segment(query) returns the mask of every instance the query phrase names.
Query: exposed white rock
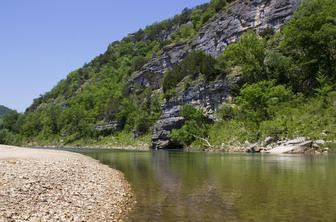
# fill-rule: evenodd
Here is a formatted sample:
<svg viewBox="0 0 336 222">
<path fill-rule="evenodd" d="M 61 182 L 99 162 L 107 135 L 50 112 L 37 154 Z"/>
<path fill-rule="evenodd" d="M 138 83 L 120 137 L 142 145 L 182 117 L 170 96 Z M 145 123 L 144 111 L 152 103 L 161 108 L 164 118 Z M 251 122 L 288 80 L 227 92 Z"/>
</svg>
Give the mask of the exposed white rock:
<svg viewBox="0 0 336 222">
<path fill-rule="evenodd" d="M 293 145 L 302 143 L 306 141 L 306 138 L 304 137 L 298 137 L 298 138 L 291 140 L 288 141 L 284 144 L 287 145 Z"/>
<path fill-rule="evenodd" d="M 303 153 L 311 149 L 312 145 L 312 141 L 305 141 L 305 138 L 297 138 L 297 139 L 289 141 L 286 143 L 282 145 L 276 147 L 268 151 L 269 153 L 274 154 L 293 153 Z"/>
</svg>

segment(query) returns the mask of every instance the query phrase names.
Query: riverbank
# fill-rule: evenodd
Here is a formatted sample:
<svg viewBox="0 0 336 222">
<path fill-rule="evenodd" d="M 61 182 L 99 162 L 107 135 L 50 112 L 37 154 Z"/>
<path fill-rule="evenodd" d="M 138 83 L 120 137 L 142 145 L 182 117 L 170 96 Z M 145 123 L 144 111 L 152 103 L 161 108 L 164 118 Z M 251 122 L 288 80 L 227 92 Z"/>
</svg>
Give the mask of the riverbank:
<svg viewBox="0 0 336 222">
<path fill-rule="evenodd" d="M 288 147 L 284 150 L 275 152 L 281 154 L 319 154 L 336 153 L 336 149 L 335 147 L 336 143 L 318 144 L 312 141 L 306 141 L 294 143 L 290 143 L 290 141 L 284 141 L 264 146 L 263 144 L 255 143 L 251 143 L 231 145 L 213 146 L 196 146 L 186 147 L 180 150 L 187 152 L 197 152 L 220 153 L 271 153 L 281 147 Z M 66 146 L 50 145 L 37 145 L 39 144 L 32 145 L 30 144 L 25 147 L 35 148 L 52 149 L 58 150 L 79 149 L 112 150 L 134 151 L 143 152 L 148 152 L 153 150 L 149 145 L 147 147 L 143 146 L 126 145 L 124 146 L 97 145 L 86 145 L 80 146 L 70 145 Z"/>
<path fill-rule="evenodd" d="M 88 157 L 79 154 L 62 151 L 40 150 L 14 147 L 0 145 L 0 221 L 115 221 L 124 220 L 134 203 L 132 191 L 123 174 Z"/>
<path fill-rule="evenodd" d="M 222 144 L 222 147 L 219 148 L 213 147 L 209 142 L 207 147 L 202 149 L 203 151 L 208 152 L 218 152 L 241 153 L 259 153 L 282 154 L 326 154 L 330 152 L 335 152 L 335 141 L 326 141 L 322 139 L 318 140 L 311 140 L 305 137 L 298 137 L 294 139 L 290 140 L 277 140 L 271 137 L 267 137 L 262 143 L 250 143 L 246 140 L 245 144 L 232 145 L 228 145 Z"/>
<path fill-rule="evenodd" d="M 149 151 L 153 150 L 149 147 L 151 146 L 144 147 L 146 146 L 136 146 L 130 145 L 120 146 L 100 145 L 84 145 L 80 146 L 72 145 L 65 145 L 67 146 L 62 145 L 58 146 L 59 145 L 41 145 L 37 144 L 33 145 L 31 144 L 29 145 L 25 145 L 25 147 L 31 148 L 35 149 L 34 148 L 53 149 L 67 149 L 86 149 L 109 150 L 116 150 L 135 151 Z"/>
<path fill-rule="evenodd" d="M 18 144 L 21 146 L 33 148 L 52 148 L 50 149 L 61 148 L 67 149 L 78 148 L 109 149 L 126 150 L 147 151 L 151 151 L 150 138 L 151 137 L 147 138 L 146 136 L 139 139 L 134 139 L 132 135 L 124 135 L 122 139 L 118 138 L 122 141 L 113 141 L 116 139 L 112 137 L 107 137 L 102 139 L 98 141 L 94 140 L 81 140 L 70 143 L 65 143 L 57 141 L 32 141 Z"/>
<path fill-rule="evenodd" d="M 322 139 L 314 140 L 304 137 L 298 137 L 294 139 L 287 139 L 279 140 L 268 136 L 264 141 L 260 142 L 252 143 L 245 141 L 245 143 L 239 143 L 229 144 L 223 143 L 219 145 L 210 144 L 209 140 L 203 139 L 198 141 L 183 149 L 183 151 L 190 152 L 204 152 L 227 153 L 268 153 L 307 154 L 336 153 L 336 140 L 324 140 Z M 54 144 L 31 142 L 22 146 L 33 148 L 63 149 L 109 149 L 114 150 L 137 151 L 151 151 L 152 149 L 150 143 L 128 143 L 121 144 L 105 143 L 93 143 L 92 141 L 88 143 L 76 143 L 64 145 L 65 144 Z"/>
</svg>

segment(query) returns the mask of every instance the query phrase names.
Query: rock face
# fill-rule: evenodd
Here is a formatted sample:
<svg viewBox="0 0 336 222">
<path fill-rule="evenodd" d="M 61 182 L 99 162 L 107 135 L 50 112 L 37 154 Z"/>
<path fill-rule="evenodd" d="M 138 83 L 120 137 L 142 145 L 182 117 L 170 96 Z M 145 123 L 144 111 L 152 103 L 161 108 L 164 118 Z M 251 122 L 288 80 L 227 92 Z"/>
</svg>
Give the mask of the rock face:
<svg viewBox="0 0 336 222">
<path fill-rule="evenodd" d="M 162 115 L 155 125 L 154 127 L 153 144 L 153 148 L 156 149 L 179 148 L 182 145 L 177 144 L 170 140 L 170 134 L 173 129 L 177 129 L 183 126 L 184 121 L 183 117 L 179 117 L 180 110 L 183 105 L 189 104 L 193 105 L 202 109 L 205 116 L 207 116 L 210 120 L 214 120 L 214 112 L 218 109 L 219 105 L 226 101 L 230 99 L 230 84 L 233 84 L 226 81 L 217 81 L 209 84 L 205 83 L 201 83 L 191 87 L 176 96 L 171 98 L 164 103 L 162 107 L 163 112 Z"/>
<path fill-rule="evenodd" d="M 164 73 L 169 69 L 175 64 L 179 63 L 188 53 L 190 51 L 190 47 L 186 44 L 178 44 L 173 46 L 165 48 L 163 54 L 153 59 L 148 63 L 144 65 L 140 71 L 133 73 L 128 82 L 128 86 L 129 92 L 134 92 L 134 91 L 143 89 L 145 87 L 149 87 L 153 89 L 160 89 Z"/>
<path fill-rule="evenodd" d="M 161 118 L 159 121 L 157 121 L 154 127 L 154 132 L 152 140 L 152 148 L 155 149 L 167 149 L 169 148 L 174 149 L 181 148 L 181 144 L 176 143 L 172 141 L 171 142 L 170 135 L 172 130 L 174 129 L 181 128 L 183 125 L 185 121 L 183 117 L 169 117 L 165 118 Z"/>
<path fill-rule="evenodd" d="M 191 43 L 181 43 L 167 47 L 162 54 L 153 59 L 148 63 L 139 71 L 133 74 L 128 82 L 128 87 L 130 92 L 140 88 L 149 87 L 156 89 L 160 88 L 164 72 L 171 68 L 175 64 L 180 62 L 191 50 L 201 50 L 210 55 L 217 56 L 223 52 L 226 46 L 237 41 L 244 32 L 251 29 L 257 30 L 257 32 L 261 32 L 267 28 L 271 28 L 275 31 L 279 30 L 281 26 L 289 20 L 294 12 L 298 7 L 302 0 L 253 0 L 251 1 L 242 0 L 234 2 L 227 10 L 224 10 L 204 26 Z"/>
<path fill-rule="evenodd" d="M 226 46 L 237 41 L 243 33 L 248 30 L 253 29 L 260 33 L 267 28 L 275 31 L 279 30 L 281 26 L 289 20 L 294 12 L 300 4 L 301 0 L 254 0 L 250 1 L 244 0 L 240 0 L 231 4 L 227 9 L 222 11 L 205 25 L 191 43 L 182 43 L 165 48 L 162 54 L 153 59 L 148 63 L 139 71 L 133 74 L 128 82 L 128 88 L 129 92 L 136 92 L 148 87 L 152 89 L 160 89 L 164 73 L 185 58 L 188 53 L 194 50 L 199 50 L 216 57 L 224 51 Z M 193 104 L 199 106 L 205 110 L 205 114 L 211 118 L 211 112 L 215 111 L 217 107 L 229 97 L 230 93 L 230 85 L 224 82 L 199 85 L 190 88 L 171 99 L 164 104 L 162 110 L 163 114 L 155 126 L 153 140 L 153 148 L 170 148 L 177 145 L 171 143 L 170 138 L 170 131 L 181 126 L 183 121 L 179 117 L 179 111 L 181 106 L 185 104 Z M 212 110 L 208 113 L 206 110 Z"/>
<path fill-rule="evenodd" d="M 209 23 L 203 27 L 198 36 L 194 40 L 191 47 L 195 50 L 202 50 L 213 56 L 217 56 L 222 53 L 226 46 L 238 40 L 242 33 L 250 29 L 255 29 L 259 33 L 267 28 L 271 28 L 275 31 L 279 30 L 281 26 L 289 20 L 294 12 L 298 7 L 300 3 L 300 0 L 251 0 L 253 1 L 240 0 L 233 3 L 229 9 L 221 13 Z"/>
</svg>

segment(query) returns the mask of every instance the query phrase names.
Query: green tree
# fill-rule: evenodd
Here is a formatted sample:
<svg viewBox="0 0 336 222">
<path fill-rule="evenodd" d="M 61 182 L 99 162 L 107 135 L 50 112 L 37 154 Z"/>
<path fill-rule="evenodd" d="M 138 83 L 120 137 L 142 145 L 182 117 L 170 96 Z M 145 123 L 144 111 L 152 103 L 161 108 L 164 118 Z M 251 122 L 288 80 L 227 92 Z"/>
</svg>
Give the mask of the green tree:
<svg viewBox="0 0 336 222">
<path fill-rule="evenodd" d="M 142 66 L 146 64 L 147 60 L 144 56 L 137 56 L 133 58 L 132 65 L 132 71 L 136 71 L 140 69 L 141 67 L 142 69 Z"/>
<path fill-rule="evenodd" d="M 216 62 L 217 62 L 215 58 L 200 51 L 194 51 L 189 54 L 182 62 L 178 64 L 173 66 L 172 70 L 166 72 L 164 77 L 163 84 L 163 89 L 166 94 L 170 90 L 174 89 L 186 76 L 190 76 L 194 79 L 203 74 L 207 80 L 213 80 L 217 75 L 217 69 L 215 68 Z"/>
<path fill-rule="evenodd" d="M 42 129 L 42 125 L 40 119 L 39 120 L 40 113 L 38 112 L 31 112 L 24 115 L 21 120 L 21 134 L 29 138 L 35 137 L 36 136 L 40 133 Z"/>
<path fill-rule="evenodd" d="M 296 80 L 301 84 L 298 84 L 299 89 L 309 93 L 313 87 L 318 85 L 316 78 L 319 72 L 325 73 L 331 80 L 335 81 L 336 65 L 336 5 L 334 0 L 306 0 L 288 24 L 283 28 L 283 39 L 280 45 L 283 53 L 291 57 L 298 65 L 301 71 L 299 75 L 295 76 Z"/>
<path fill-rule="evenodd" d="M 211 0 L 210 5 L 210 7 L 214 9 L 216 13 L 217 12 L 218 12 L 226 6 L 228 2 L 232 2 L 229 0 L 230 1 L 224 0 Z"/>
<path fill-rule="evenodd" d="M 315 91 L 318 97 L 322 99 L 323 103 L 324 106 L 326 106 L 330 101 L 329 97 L 329 93 L 333 91 L 335 87 L 335 83 L 332 81 L 331 81 L 329 77 L 319 72 L 317 77 L 317 81 L 319 85 L 320 86 L 316 88 Z M 326 108 L 327 107 L 322 107 L 322 108 Z"/>
<path fill-rule="evenodd" d="M 95 128 L 94 121 L 93 119 L 85 109 L 85 107 L 78 105 L 72 105 L 71 108 L 65 109 L 62 113 L 60 117 L 60 123 L 62 127 L 62 128 L 61 132 L 62 136 L 66 137 L 70 140 L 67 142 L 71 142 L 80 138 L 93 137 L 95 136 Z"/>
<path fill-rule="evenodd" d="M 266 76 L 267 76 L 266 80 L 275 80 L 280 84 L 289 84 L 294 87 L 298 84 L 297 83 L 293 77 L 294 76 L 295 76 L 297 72 L 298 74 L 297 67 L 291 59 L 291 58 L 284 55 L 277 50 L 271 49 L 270 49 L 265 52 L 264 67 L 264 71 Z"/>
<path fill-rule="evenodd" d="M 231 75 L 241 74 L 247 82 L 255 82 L 267 79 L 267 76 L 265 75 L 264 64 L 266 43 L 265 40 L 259 37 L 253 32 L 246 32 L 241 38 L 239 42 L 229 45 L 226 49 L 223 54 L 219 56 L 218 61 L 218 67 L 221 71 L 223 73 Z"/>
<path fill-rule="evenodd" d="M 197 109 L 190 105 L 186 105 L 182 107 L 180 115 L 185 118 L 185 122 L 182 128 L 175 130 L 172 131 L 172 139 L 177 142 L 186 146 L 189 146 L 191 143 L 200 138 L 204 138 L 207 136 L 208 132 L 209 126 L 208 122 L 206 118 L 203 114 L 201 110 Z"/>
<path fill-rule="evenodd" d="M 236 100 L 239 107 L 240 118 L 250 121 L 254 122 L 259 127 L 260 123 L 265 120 L 272 118 L 275 110 L 282 104 L 291 100 L 294 96 L 291 90 L 282 85 L 276 85 L 274 81 L 262 81 L 254 84 L 246 85 L 241 89 L 240 96 L 237 97 Z"/>
<path fill-rule="evenodd" d="M 194 29 L 197 30 L 199 30 L 201 28 L 202 24 L 202 15 L 203 11 L 201 9 L 197 9 L 193 11 L 191 17 Z"/>
<path fill-rule="evenodd" d="M 18 128 L 17 121 L 20 115 L 20 114 L 15 111 L 11 110 L 12 111 L 9 111 L 3 116 L 2 121 L 1 128 L 9 130 L 9 131 L 18 132 L 19 129 Z"/>
<path fill-rule="evenodd" d="M 194 29 L 193 25 L 189 24 L 183 24 L 182 26 L 181 24 L 179 31 L 172 36 L 174 42 L 185 42 L 191 40 L 193 36 L 194 37 L 196 33 Z"/>
</svg>

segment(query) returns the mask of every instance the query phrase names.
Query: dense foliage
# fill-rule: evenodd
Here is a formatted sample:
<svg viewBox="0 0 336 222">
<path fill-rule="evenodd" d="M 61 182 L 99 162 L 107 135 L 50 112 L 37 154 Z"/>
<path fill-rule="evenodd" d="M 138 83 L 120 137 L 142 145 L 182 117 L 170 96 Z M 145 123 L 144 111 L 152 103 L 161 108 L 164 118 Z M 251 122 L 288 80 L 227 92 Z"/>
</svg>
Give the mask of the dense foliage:
<svg viewBox="0 0 336 222">
<path fill-rule="evenodd" d="M 335 1 L 329 0 L 311 0 L 305 2 L 304 6 L 296 13 L 294 17 L 284 29 L 283 32 L 284 39 L 279 43 L 279 48 L 284 55 L 289 57 L 295 63 L 296 69 L 292 77 L 296 84 L 295 83 L 296 90 L 303 90 L 307 92 L 313 87 L 317 86 L 317 77 L 318 73 L 323 73 L 327 75 L 331 81 L 335 81 L 336 73 L 336 19 L 336 6 Z"/>
<path fill-rule="evenodd" d="M 229 45 L 225 51 L 218 59 L 219 62 L 218 66 L 221 71 L 226 74 L 231 75 L 241 75 L 249 82 L 255 82 L 264 79 L 269 78 L 265 70 L 264 62 L 266 50 L 266 41 L 258 36 L 253 32 L 249 32 L 244 34 L 239 42 L 235 44 Z"/>
<path fill-rule="evenodd" d="M 181 129 L 173 130 L 172 135 L 172 139 L 186 146 L 188 146 L 194 141 L 197 139 L 204 138 L 208 135 L 207 134 L 209 126 L 209 120 L 206 119 L 201 110 L 199 110 L 190 105 L 186 105 L 182 108 L 181 112 L 181 116 L 184 117 L 185 121 L 184 125 Z"/>
<path fill-rule="evenodd" d="M 277 104 L 270 103 L 266 108 L 265 112 L 271 114 L 271 117 L 258 119 L 257 123 L 255 119 L 246 119 L 246 113 L 249 116 L 254 113 L 253 109 L 242 110 L 239 103 L 235 106 L 230 103 L 230 109 L 224 106 L 217 114 L 220 121 L 214 124 L 209 131 L 209 139 L 212 144 L 219 147 L 225 145 L 229 146 L 241 144 L 247 141 L 263 141 L 266 137 L 271 136 L 278 139 L 291 138 L 303 136 L 313 139 L 323 139 L 327 141 L 334 141 L 336 137 L 334 129 L 336 125 L 335 104 L 336 95 L 335 92 L 330 92 L 327 97 L 322 98 L 317 96 L 306 98 L 302 95 L 297 95 L 289 101 L 284 101 Z M 290 91 L 286 91 L 286 98 L 287 96 Z"/>
</svg>

